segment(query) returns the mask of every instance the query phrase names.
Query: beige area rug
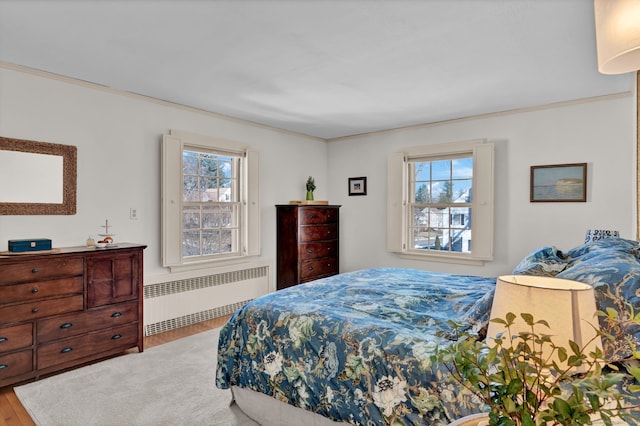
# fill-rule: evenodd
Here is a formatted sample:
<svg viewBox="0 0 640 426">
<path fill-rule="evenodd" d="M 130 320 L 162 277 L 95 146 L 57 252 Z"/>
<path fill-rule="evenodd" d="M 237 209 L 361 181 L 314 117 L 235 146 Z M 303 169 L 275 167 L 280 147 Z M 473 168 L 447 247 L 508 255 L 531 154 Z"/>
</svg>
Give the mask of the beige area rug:
<svg viewBox="0 0 640 426">
<path fill-rule="evenodd" d="M 94 425 L 98 426 L 125 425 L 257 425 L 233 404 L 230 390 L 220 390 L 215 385 L 215 372 L 218 330 L 211 330 L 146 350 L 142 353 L 132 353 L 24 385 L 14 389 L 18 397 L 37 425 L 54 426 Z"/>
</svg>

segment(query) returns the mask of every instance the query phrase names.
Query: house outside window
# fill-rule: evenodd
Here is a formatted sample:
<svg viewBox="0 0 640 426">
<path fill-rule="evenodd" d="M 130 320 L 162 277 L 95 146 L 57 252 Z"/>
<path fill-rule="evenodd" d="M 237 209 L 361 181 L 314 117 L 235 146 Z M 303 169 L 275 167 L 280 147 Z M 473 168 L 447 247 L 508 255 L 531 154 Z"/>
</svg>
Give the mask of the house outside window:
<svg viewBox="0 0 640 426">
<path fill-rule="evenodd" d="M 241 143 L 171 130 L 170 135 L 163 135 L 162 150 L 162 255 L 163 265 L 175 270 L 190 269 L 214 264 L 219 265 L 246 257 L 260 255 L 259 154 Z"/>
<path fill-rule="evenodd" d="M 403 257 L 460 263 L 480 264 L 493 258 L 493 144 L 480 140 L 469 141 L 408 148 L 402 152 L 391 155 L 388 164 L 387 249 Z"/>
</svg>

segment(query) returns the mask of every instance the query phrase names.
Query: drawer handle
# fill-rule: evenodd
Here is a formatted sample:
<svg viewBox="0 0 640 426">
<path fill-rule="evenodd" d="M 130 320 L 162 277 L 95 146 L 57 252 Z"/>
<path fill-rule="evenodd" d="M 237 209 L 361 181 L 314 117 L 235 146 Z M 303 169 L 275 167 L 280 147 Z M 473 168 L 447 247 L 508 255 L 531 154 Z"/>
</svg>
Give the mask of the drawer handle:
<svg viewBox="0 0 640 426">
<path fill-rule="evenodd" d="M 327 267 L 331 267 L 333 265 L 331 263 L 327 263 Z"/>
<path fill-rule="evenodd" d="M 32 269 L 32 273 L 34 273 L 34 274 L 39 272 L 39 270 L 37 267 Z"/>
<path fill-rule="evenodd" d="M 312 214 L 308 214 L 307 216 L 307 220 L 308 219 L 310 220 L 314 218 L 314 215 Z"/>
<path fill-rule="evenodd" d="M 33 308 L 32 310 L 32 314 L 33 312 L 34 314 L 39 312 L 39 308 Z"/>
<path fill-rule="evenodd" d="M 123 336 L 121 334 L 117 334 L 111 337 L 113 338 L 111 339 L 115 340 L 119 339 Z"/>
<path fill-rule="evenodd" d="M 313 236 L 313 232 L 307 232 L 308 237 L 309 236 Z"/>
<path fill-rule="evenodd" d="M 308 253 L 313 253 L 313 249 L 308 249 L 308 251 L 307 249 Z"/>
<path fill-rule="evenodd" d="M 10 366 L 7 364 L 0 364 L 0 370 L 2 370 L 7 368 Z"/>
<path fill-rule="evenodd" d="M 9 339 L 6 337 L 0 337 L 0 343 L 3 343 L 8 341 Z"/>
<path fill-rule="evenodd" d="M 311 267 L 310 265 L 308 268 L 309 271 L 312 271 L 313 269 L 312 265 Z"/>
<path fill-rule="evenodd" d="M 73 324 L 68 322 L 67 323 L 63 323 L 60 327 L 62 329 L 67 329 L 73 326 Z"/>
<path fill-rule="evenodd" d="M 31 292 L 34 294 L 38 293 L 39 291 L 39 289 L 37 288 L 33 288 Z"/>
<path fill-rule="evenodd" d="M 112 318 L 116 318 L 122 316 L 122 313 L 120 312 L 116 312 L 111 315 Z"/>
<path fill-rule="evenodd" d="M 72 351 L 74 349 L 71 347 L 66 347 L 61 350 L 61 353 L 68 353 Z"/>
</svg>

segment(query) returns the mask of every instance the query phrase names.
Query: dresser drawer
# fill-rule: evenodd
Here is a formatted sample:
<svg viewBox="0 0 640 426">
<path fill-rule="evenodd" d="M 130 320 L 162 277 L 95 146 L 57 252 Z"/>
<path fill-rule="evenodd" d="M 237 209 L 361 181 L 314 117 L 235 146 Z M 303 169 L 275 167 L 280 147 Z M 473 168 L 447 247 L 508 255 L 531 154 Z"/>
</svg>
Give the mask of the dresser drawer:
<svg viewBox="0 0 640 426">
<path fill-rule="evenodd" d="M 74 336 L 88 332 L 120 326 L 120 325 L 138 321 L 138 307 L 137 302 L 132 302 L 107 306 L 109 307 L 94 309 L 84 312 L 60 316 L 38 320 L 37 327 L 37 332 L 38 342 L 42 343 Z"/>
<path fill-rule="evenodd" d="M 0 382 L 5 379 L 27 373 L 31 372 L 33 369 L 33 353 L 31 349 L 11 354 L 0 354 Z"/>
<path fill-rule="evenodd" d="M 79 295 L 69 297 L 36 301 L 9 306 L 0 307 L 0 318 L 7 319 L 10 321 L 14 320 L 19 321 L 29 320 L 65 313 L 76 311 L 81 311 L 83 308 L 83 295 Z"/>
<path fill-rule="evenodd" d="M 332 274 L 337 273 L 338 267 L 336 258 L 323 258 L 325 259 L 320 259 L 301 262 L 300 269 L 300 278 L 303 279 L 321 275 Z"/>
<path fill-rule="evenodd" d="M 8 285 L 0 286 L 0 303 L 4 304 L 7 303 L 27 301 L 33 301 L 47 297 L 69 295 L 67 294 L 81 293 L 83 290 L 83 276 L 45 281 L 36 281 L 22 284 Z"/>
<path fill-rule="evenodd" d="M 31 346 L 33 343 L 33 323 L 28 323 L 9 327 L 0 328 L 0 353 L 14 350 Z"/>
<path fill-rule="evenodd" d="M 305 260 L 318 258 L 325 257 L 335 257 L 337 252 L 337 248 L 338 244 L 336 240 L 331 241 L 300 244 L 299 247 L 299 255 L 300 259 Z"/>
<path fill-rule="evenodd" d="M 73 258 L 69 259 L 61 259 L 41 260 L 27 261 L 19 263 L 2 266 L 2 272 L 0 275 L 0 284 L 24 282 L 30 282 L 38 280 L 47 280 L 56 278 L 69 276 L 82 275 L 84 267 L 82 258 Z"/>
<path fill-rule="evenodd" d="M 338 210 L 334 208 L 310 207 L 303 207 L 299 209 L 298 217 L 299 225 L 322 224 L 333 223 L 337 223 L 338 219 Z"/>
<path fill-rule="evenodd" d="M 45 344 L 39 347 L 37 351 L 37 369 L 43 369 L 93 355 L 105 352 L 116 352 L 120 349 L 124 350 L 136 345 L 138 341 L 138 324 L 127 325 L 85 335 Z"/>
<path fill-rule="evenodd" d="M 306 226 L 299 227 L 299 231 L 300 241 L 302 243 L 323 240 L 330 240 L 337 239 L 337 224 L 330 224 L 328 225 Z"/>
</svg>

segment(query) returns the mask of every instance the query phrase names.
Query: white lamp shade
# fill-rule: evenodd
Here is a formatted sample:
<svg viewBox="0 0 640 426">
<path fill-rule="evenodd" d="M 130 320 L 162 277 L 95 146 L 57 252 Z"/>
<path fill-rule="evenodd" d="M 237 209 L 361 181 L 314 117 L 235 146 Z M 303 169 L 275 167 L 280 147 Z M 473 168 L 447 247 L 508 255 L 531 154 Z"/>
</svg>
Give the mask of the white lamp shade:
<svg viewBox="0 0 640 426">
<path fill-rule="evenodd" d="M 632 72 L 640 69 L 640 0 L 594 0 L 595 23 L 598 61 L 598 70 L 604 74 L 618 74 Z"/>
<path fill-rule="evenodd" d="M 565 347 L 570 353 L 569 340 L 574 341 L 587 354 L 601 346 L 601 340 L 597 333 L 598 319 L 595 315 L 597 310 L 593 288 L 586 284 L 574 281 L 540 276 L 509 275 L 498 277 L 490 318 L 506 318 L 507 313 L 511 312 L 517 316 L 515 323 L 511 328 L 511 335 L 532 331 L 520 316 L 521 313 L 532 314 L 534 321 L 545 320 L 550 328 L 539 324 L 534 330 L 538 335 L 543 334 L 552 335 L 551 339 L 555 345 Z M 488 342 L 503 332 L 503 337 L 508 337 L 505 327 L 501 324 L 490 322 L 487 334 Z"/>
</svg>

